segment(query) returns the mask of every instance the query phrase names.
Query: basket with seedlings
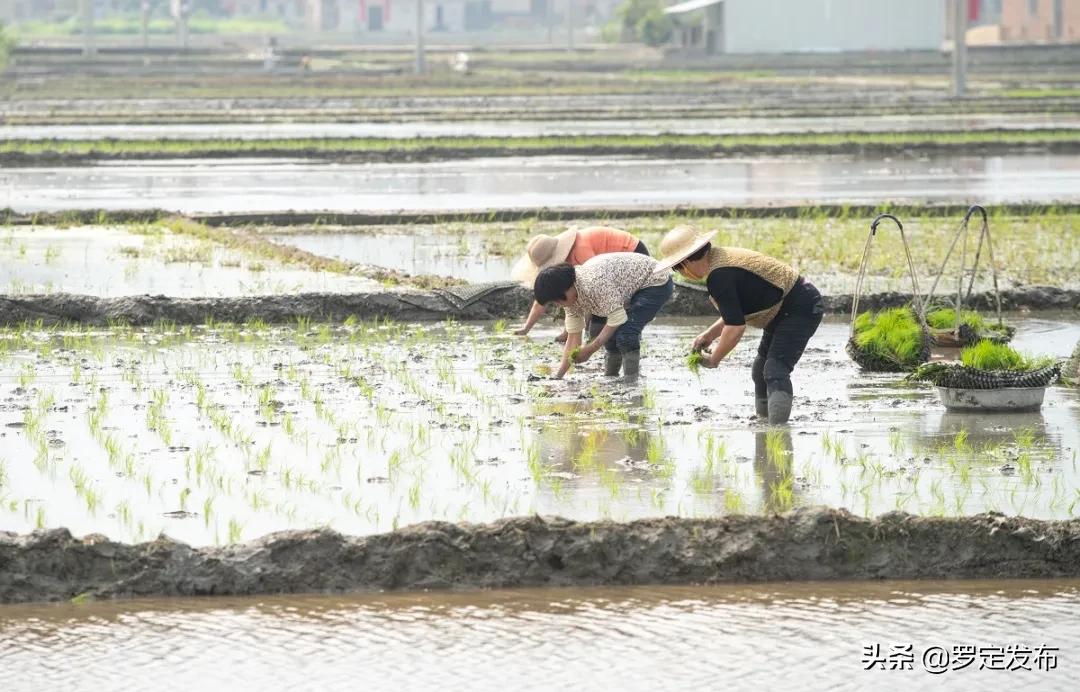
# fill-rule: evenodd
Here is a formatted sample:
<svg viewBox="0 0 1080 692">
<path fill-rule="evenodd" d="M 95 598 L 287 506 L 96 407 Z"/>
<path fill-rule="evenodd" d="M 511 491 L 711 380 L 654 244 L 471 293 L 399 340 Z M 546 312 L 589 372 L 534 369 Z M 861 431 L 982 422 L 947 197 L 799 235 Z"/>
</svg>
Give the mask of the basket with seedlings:
<svg viewBox="0 0 1080 692">
<path fill-rule="evenodd" d="M 1046 388 L 1053 384 L 1061 374 L 1062 364 L 1046 357 L 1028 357 L 1005 344 L 984 340 L 962 349 L 960 363 L 931 362 L 920 366 L 906 379 L 931 383 L 937 387 L 942 403 L 951 410 L 986 411 L 1016 411 L 1037 410 L 1043 403 Z"/>
<path fill-rule="evenodd" d="M 989 322 L 976 310 L 961 310 L 959 326 L 957 324 L 955 307 L 941 307 L 928 311 L 927 322 L 934 345 L 946 347 L 960 347 L 969 346 L 985 340 L 1003 344 L 1009 343 L 1015 334 L 1016 328 L 1001 322 L 995 323 Z"/>
<path fill-rule="evenodd" d="M 1010 342 L 1015 333 L 1015 327 L 1007 326 L 1003 321 L 1000 293 L 987 214 L 983 207 L 974 204 L 968 210 L 961 222 L 931 286 L 926 303 L 933 304 L 937 287 L 958 247 L 959 271 L 954 305 L 928 309 L 927 320 L 935 345 L 948 348 L 958 348 L 973 345 L 985 339 L 1004 344 Z M 993 324 L 974 310 L 964 308 L 970 303 L 975 280 L 978 275 L 984 247 L 990 269 L 995 300 L 996 318 Z M 982 224 L 972 262 L 968 264 L 969 227 L 971 218 L 977 213 L 981 216 Z M 966 293 L 964 287 L 964 277 L 969 277 Z"/>
<path fill-rule="evenodd" d="M 870 311 L 859 314 L 853 322 L 852 333 L 846 348 L 848 355 L 864 370 L 875 372 L 907 372 L 929 360 L 932 340 L 925 323 L 920 321 L 917 311 L 909 306 L 876 312 Z"/>
<path fill-rule="evenodd" d="M 865 245 L 852 303 L 850 333 L 846 348 L 848 355 L 864 370 L 875 372 L 901 372 L 910 371 L 929 360 L 932 341 L 919 289 L 917 276 L 902 223 L 895 216 L 883 214 L 873 219 Z M 897 225 L 907 260 L 912 287 L 912 305 L 875 312 L 871 311 L 859 313 L 859 305 L 873 242 L 880 224 L 885 219 L 893 221 Z"/>
</svg>

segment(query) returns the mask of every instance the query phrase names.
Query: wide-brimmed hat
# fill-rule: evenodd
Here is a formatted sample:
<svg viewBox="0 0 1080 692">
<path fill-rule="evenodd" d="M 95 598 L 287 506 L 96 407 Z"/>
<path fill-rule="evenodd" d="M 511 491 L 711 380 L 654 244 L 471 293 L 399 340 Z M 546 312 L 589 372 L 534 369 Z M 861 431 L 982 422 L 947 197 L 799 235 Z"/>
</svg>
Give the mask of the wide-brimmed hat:
<svg viewBox="0 0 1080 692">
<path fill-rule="evenodd" d="M 556 236 L 542 234 L 532 237 L 527 246 L 525 255 L 518 260 L 511 272 L 511 279 L 531 288 L 538 273 L 543 269 L 565 261 L 569 255 L 578 233 L 577 229 L 570 229 Z"/>
<path fill-rule="evenodd" d="M 674 228 L 667 233 L 661 241 L 659 248 L 661 257 L 660 268 L 671 268 L 685 259 L 709 243 L 718 231 L 700 231 L 693 226 L 683 225 Z"/>
</svg>

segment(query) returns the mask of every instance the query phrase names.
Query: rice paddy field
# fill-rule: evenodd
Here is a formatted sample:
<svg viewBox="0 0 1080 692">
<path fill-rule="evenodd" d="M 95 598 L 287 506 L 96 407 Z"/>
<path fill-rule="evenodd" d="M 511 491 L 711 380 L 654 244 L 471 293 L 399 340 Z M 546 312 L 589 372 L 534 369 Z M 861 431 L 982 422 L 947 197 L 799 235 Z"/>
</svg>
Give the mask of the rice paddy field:
<svg viewBox="0 0 1080 692">
<path fill-rule="evenodd" d="M 862 375 L 842 354 L 847 325 L 828 322 L 810 347 L 796 379 L 797 405 L 791 428 L 770 429 L 752 417 L 748 343 L 719 371 L 690 372 L 683 357 L 700 324 L 668 321 L 650 329 L 641 385 L 605 380 L 593 362 L 577 368 L 564 383 L 545 378 L 559 356 L 550 327 L 530 341 L 509 335 L 506 322 L 477 324 L 346 323 L 342 324 L 162 326 L 149 329 L 9 329 L 2 334 L 0 509 L 6 526 L 21 531 L 59 526 L 129 541 L 145 541 L 161 533 L 196 545 L 242 541 L 280 529 L 328 526 L 349 534 L 379 533 L 427 519 L 474 522 L 532 513 L 587 519 L 773 512 L 822 503 L 872 517 L 897 508 L 925 515 L 963 515 L 991 510 L 1042 518 L 1071 518 L 1079 508 L 1080 398 L 1074 389 L 1052 389 L 1042 413 L 995 416 L 946 413 L 929 387 L 901 383 L 897 376 Z M 1065 318 L 1020 318 L 1018 347 L 1064 358 L 1080 336 L 1080 322 Z"/>
<path fill-rule="evenodd" d="M 973 50 L 968 98 L 950 99 L 945 53 L 728 57 L 698 64 L 642 48 L 473 51 L 469 75 L 451 71 L 447 52 L 430 52 L 430 75 L 411 76 L 408 50 L 282 49 L 277 66 L 266 66 L 263 43 L 140 54 L 106 42 L 93 60 L 72 59 L 76 35 L 18 48 L 0 84 L 0 302 L 0 390 L 0 689 L 179 689 L 196 686 L 411 689 L 706 689 L 819 688 L 1072 690 L 1080 670 L 1074 654 L 1080 514 L 1080 389 L 1066 381 L 1049 387 L 1040 411 L 990 414 L 947 411 L 932 384 L 861 370 L 844 351 L 851 333 L 847 316 L 828 314 L 794 372 L 795 406 L 789 426 L 769 426 L 755 415 L 750 370 L 760 332 L 753 328 L 716 371 L 689 367 L 690 343 L 715 316 L 663 314 L 645 329 L 640 380 L 605 378 L 600 355 L 556 381 L 561 323 L 546 317 L 527 338 L 513 335 L 524 315 L 488 313 L 486 321 L 364 319 L 318 305 L 417 304 L 417 315 L 473 284 L 503 281 L 531 235 L 604 223 L 636 233 L 655 254 L 664 231 L 684 222 L 718 231 L 716 242 L 753 248 L 789 262 L 833 300 L 853 291 L 870 218 L 890 209 L 904 220 L 921 289 L 930 287 L 968 204 L 987 206 L 1000 288 L 1059 309 L 1006 312 L 1018 363 L 1064 361 L 1080 342 L 1076 51 L 1070 46 Z M 910 287 L 905 254 L 893 227 L 882 227 L 872 248 L 864 290 L 891 307 Z M 937 289 L 938 307 L 966 280 L 955 257 Z M 953 668 L 931 672 L 922 653 L 937 645 L 953 655 Z M 875 665 L 875 651 L 898 657 L 909 644 L 913 665 Z M 973 290 L 994 287 L 985 255 Z M 291 300 L 313 314 L 270 310 Z M 934 362 L 959 357 L 956 349 L 935 348 Z M 178 324 L 153 311 L 178 307 Z"/>
</svg>

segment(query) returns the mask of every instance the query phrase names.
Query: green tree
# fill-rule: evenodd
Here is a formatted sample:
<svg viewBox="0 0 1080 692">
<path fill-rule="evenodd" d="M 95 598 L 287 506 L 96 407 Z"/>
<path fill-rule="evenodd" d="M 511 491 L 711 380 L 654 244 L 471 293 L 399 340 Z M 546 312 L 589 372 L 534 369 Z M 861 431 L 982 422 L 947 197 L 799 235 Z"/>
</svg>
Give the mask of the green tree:
<svg viewBox="0 0 1080 692">
<path fill-rule="evenodd" d="M 662 9 L 658 6 L 651 9 L 638 20 L 636 27 L 637 38 L 650 46 L 659 46 L 665 44 L 671 39 L 674 29 L 673 23 L 669 15 L 664 14 Z"/>
<path fill-rule="evenodd" d="M 673 23 L 669 16 L 662 13 L 665 5 L 662 0 L 626 0 L 617 10 L 613 30 L 606 34 L 619 40 L 640 41 L 652 46 L 662 45 L 669 40 L 673 32 Z"/>
</svg>

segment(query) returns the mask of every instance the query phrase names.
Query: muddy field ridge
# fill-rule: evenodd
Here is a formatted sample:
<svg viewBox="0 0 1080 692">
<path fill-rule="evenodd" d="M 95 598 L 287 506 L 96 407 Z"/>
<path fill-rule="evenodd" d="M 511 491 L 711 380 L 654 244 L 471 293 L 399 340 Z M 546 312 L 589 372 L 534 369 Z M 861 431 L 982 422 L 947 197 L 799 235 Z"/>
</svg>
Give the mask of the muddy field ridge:
<svg viewBox="0 0 1080 692">
<path fill-rule="evenodd" d="M 392 289 L 346 293 L 305 293 L 240 297 L 209 297 L 185 298 L 156 295 L 105 297 L 64 293 L 0 297 L 0 326 L 11 327 L 35 323 L 50 326 L 73 324 L 103 326 L 117 324 L 143 326 L 166 322 L 180 325 L 259 320 L 269 324 L 313 319 L 326 321 L 388 319 L 403 321 L 460 320 L 479 320 L 520 317 L 532 302 L 532 292 L 510 281 L 432 290 Z M 1027 286 L 1001 291 L 1002 309 L 1010 311 L 1061 311 L 1080 310 L 1080 290 L 1046 286 Z M 677 283 L 674 296 L 660 314 L 673 315 L 712 315 L 716 313 L 702 287 Z M 910 293 L 885 292 L 861 296 L 860 306 L 867 310 L 903 306 L 911 301 Z M 825 295 L 826 313 L 845 314 L 851 310 L 851 294 Z M 969 305 L 982 310 L 994 310 L 995 298 L 993 292 L 973 293 Z"/>
<path fill-rule="evenodd" d="M 352 538 L 328 529 L 277 532 L 245 544 L 196 549 L 165 537 L 135 545 L 117 543 L 95 534 L 75 539 L 67 529 L 39 530 L 27 535 L 0 532 L 0 602 L 163 596 L 242 595 L 282 593 L 603 585 L 702 584 L 729 582 L 878 579 L 1035 578 L 1080 576 L 1080 520 L 1042 521 L 991 513 L 959 518 L 930 518 L 895 511 L 870 520 L 843 511 L 818 507 L 798 509 L 781 515 L 686 519 L 669 517 L 622 522 L 581 522 L 542 516 L 508 518 L 486 524 L 426 522 L 383 534 Z"/>
</svg>

